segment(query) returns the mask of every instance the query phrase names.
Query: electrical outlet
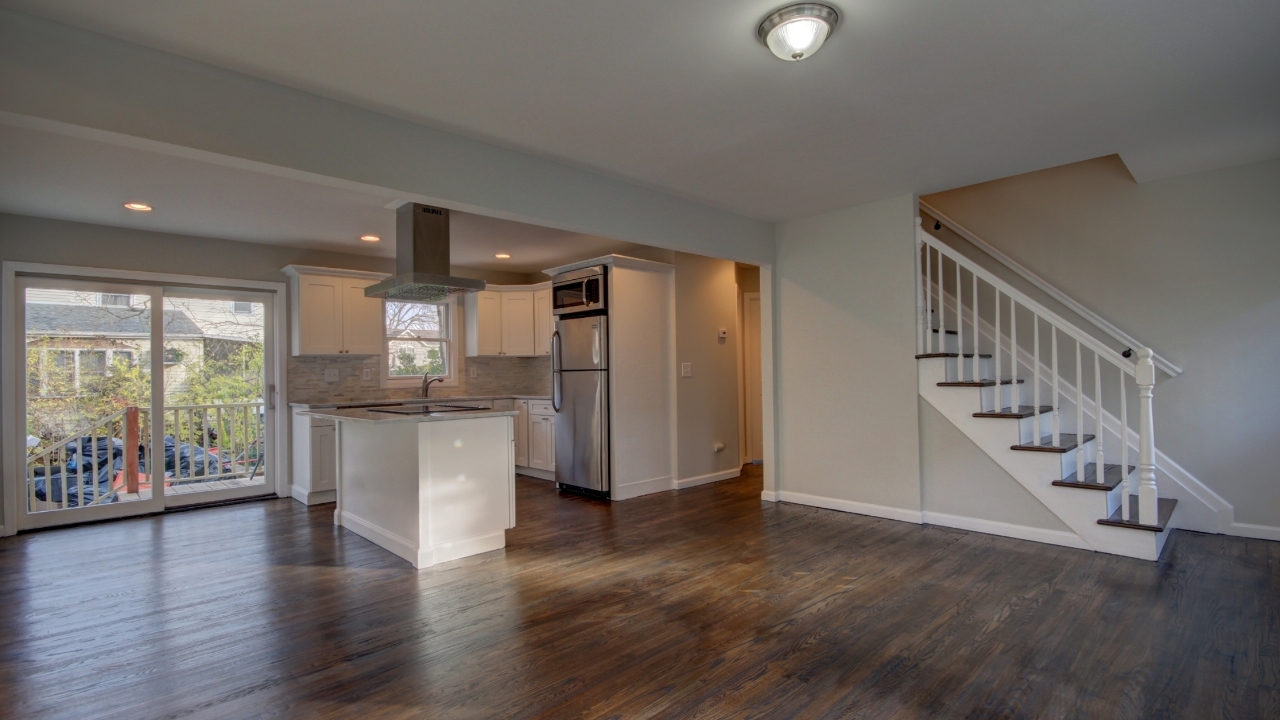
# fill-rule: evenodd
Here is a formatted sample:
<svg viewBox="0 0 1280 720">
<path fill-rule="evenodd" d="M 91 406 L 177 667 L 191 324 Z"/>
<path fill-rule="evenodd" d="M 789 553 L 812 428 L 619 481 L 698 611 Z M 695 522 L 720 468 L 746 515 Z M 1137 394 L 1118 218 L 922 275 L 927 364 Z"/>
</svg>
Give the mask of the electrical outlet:
<svg viewBox="0 0 1280 720">
<path fill-rule="evenodd" d="M 331 383 L 335 383 L 339 381 L 339 370 L 335 368 L 325 369 L 325 381 Z"/>
<path fill-rule="evenodd" d="M 363 368 L 361 374 L 362 380 L 367 381 L 371 380 L 371 368 Z"/>
<path fill-rule="evenodd" d="M 477 367 L 473 366 L 468 369 L 468 377 L 472 379 L 477 378 Z"/>
<path fill-rule="evenodd" d="M 692 363 L 682 363 L 681 368 L 681 376 L 687 378 L 692 377 Z"/>
</svg>

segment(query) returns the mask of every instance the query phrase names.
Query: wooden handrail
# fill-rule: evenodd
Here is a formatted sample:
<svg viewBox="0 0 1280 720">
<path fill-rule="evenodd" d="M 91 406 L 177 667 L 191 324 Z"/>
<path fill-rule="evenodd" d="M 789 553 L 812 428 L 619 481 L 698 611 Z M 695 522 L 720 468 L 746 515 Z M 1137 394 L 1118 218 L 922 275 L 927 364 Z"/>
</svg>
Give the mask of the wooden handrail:
<svg viewBox="0 0 1280 720">
<path fill-rule="evenodd" d="M 919 205 L 921 209 L 973 245 L 1064 305 L 1096 327 L 1135 351 L 1144 345 L 1133 337 L 1072 298 L 1000 250 L 976 235 L 923 200 L 919 200 Z M 1156 367 L 1172 377 L 1179 375 L 1183 370 L 1153 351 L 1153 361 Z"/>
</svg>

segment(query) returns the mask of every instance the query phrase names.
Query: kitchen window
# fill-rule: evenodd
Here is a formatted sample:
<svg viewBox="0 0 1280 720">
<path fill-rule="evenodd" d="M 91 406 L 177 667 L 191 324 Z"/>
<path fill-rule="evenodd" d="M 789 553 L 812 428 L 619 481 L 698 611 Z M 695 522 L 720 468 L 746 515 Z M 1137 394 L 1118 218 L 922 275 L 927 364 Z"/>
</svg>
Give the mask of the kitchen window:
<svg viewBox="0 0 1280 720">
<path fill-rule="evenodd" d="M 453 331 L 455 304 L 451 301 L 436 303 L 402 303 L 387 301 L 385 305 L 386 334 L 383 370 L 384 386 L 415 385 L 425 376 L 446 378 L 446 384 L 451 384 L 455 364 Z"/>
</svg>

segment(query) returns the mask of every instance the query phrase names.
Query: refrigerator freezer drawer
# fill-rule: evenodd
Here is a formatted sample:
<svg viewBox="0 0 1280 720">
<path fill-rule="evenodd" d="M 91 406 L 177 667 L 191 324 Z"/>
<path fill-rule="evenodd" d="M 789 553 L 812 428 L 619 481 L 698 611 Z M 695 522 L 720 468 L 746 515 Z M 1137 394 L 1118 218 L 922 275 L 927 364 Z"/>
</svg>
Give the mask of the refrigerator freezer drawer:
<svg viewBox="0 0 1280 720">
<path fill-rule="evenodd" d="M 560 409 L 555 418 L 555 463 L 556 481 L 562 484 L 603 492 L 610 491 L 608 415 L 608 377 L 605 371 L 568 371 L 556 373 L 560 391 Z"/>
</svg>

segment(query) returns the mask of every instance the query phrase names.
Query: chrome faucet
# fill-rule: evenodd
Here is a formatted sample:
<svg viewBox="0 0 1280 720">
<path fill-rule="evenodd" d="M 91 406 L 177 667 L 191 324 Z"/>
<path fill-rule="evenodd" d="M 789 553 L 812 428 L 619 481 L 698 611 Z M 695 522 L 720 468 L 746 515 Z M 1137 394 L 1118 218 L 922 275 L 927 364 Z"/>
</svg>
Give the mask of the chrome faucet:
<svg viewBox="0 0 1280 720">
<path fill-rule="evenodd" d="M 421 389 L 423 399 L 429 398 L 429 387 L 434 382 L 444 382 L 444 377 L 433 377 L 425 375 Z"/>
</svg>

